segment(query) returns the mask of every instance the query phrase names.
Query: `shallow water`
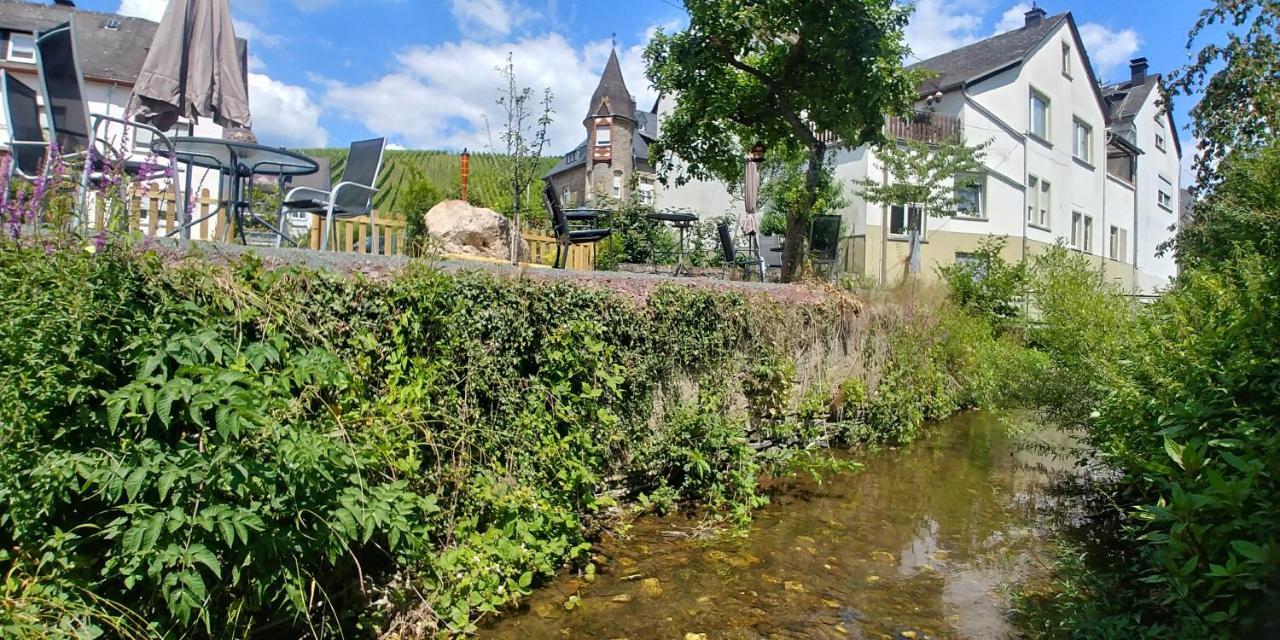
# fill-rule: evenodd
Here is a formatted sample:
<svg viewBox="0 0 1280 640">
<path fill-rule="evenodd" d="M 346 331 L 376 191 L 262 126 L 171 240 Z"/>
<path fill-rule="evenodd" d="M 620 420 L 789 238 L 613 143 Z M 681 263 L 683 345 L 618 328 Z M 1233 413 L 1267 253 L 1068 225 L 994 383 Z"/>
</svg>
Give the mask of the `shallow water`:
<svg viewBox="0 0 1280 640">
<path fill-rule="evenodd" d="M 564 576 L 531 596 L 524 608 L 482 629 L 481 637 L 528 640 L 547 638 L 707 638 L 1018 638 L 1006 619 L 1003 586 L 1042 572 L 1050 518 L 1056 515 L 1056 501 L 1046 492 L 1052 476 L 1070 463 L 1027 443 L 1051 438 L 1051 433 L 1009 435 L 1008 416 L 969 412 L 934 426 L 928 435 L 913 445 L 872 455 L 858 473 L 828 474 L 820 484 L 806 477 L 778 482 L 770 505 L 759 511 L 745 536 L 702 541 L 675 538 L 696 523 L 678 517 L 641 519 L 624 539 L 603 541 L 600 547 L 608 561 L 593 582 Z"/>
</svg>

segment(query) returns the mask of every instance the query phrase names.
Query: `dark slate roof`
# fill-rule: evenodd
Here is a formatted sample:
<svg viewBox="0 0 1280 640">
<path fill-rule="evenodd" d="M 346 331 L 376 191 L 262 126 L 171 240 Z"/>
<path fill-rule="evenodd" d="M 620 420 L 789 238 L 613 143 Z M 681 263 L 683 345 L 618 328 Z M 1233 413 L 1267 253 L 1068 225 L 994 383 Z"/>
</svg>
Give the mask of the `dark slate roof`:
<svg viewBox="0 0 1280 640">
<path fill-rule="evenodd" d="M 1106 85 L 1101 88 L 1106 104 L 1109 125 L 1132 122 L 1152 93 L 1159 91 L 1161 76 L 1157 74 L 1148 74 L 1143 82 L 1136 85 L 1129 81 Z M 1168 114 L 1170 125 L 1170 133 L 1178 153 L 1181 157 L 1181 146 L 1177 128 L 1173 123 L 1172 114 Z"/>
<path fill-rule="evenodd" d="M 565 154 L 561 159 L 544 177 L 549 177 L 560 174 L 584 165 L 586 160 L 587 153 L 587 141 L 585 140 L 573 151 Z"/>
<path fill-rule="evenodd" d="M 587 115 L 588 118 L 599 115 L 624 115 L 631 118 L 637 111 L 636 105 L 626 86 L 615 49 L 610 55 L 599 83 L 592 97 Z M 606 104 L 602 105 L 602 100 L 607 100 Z"/>
<path fill-rule="evenodd" d="M 81 69 L 87 78 L 132 84 L 136 81 L 158 27 L 157 23 L 145 19 L 91 11 L 49 3 L 39 4 L 14 0 L 0 0 L 0 30 L 30 32 L 44 30 L 70 20 L 70 15 L 75 14 L 77 44 L 81 59 Z M 105 29 L 108 20 L 116 20 L 119 24 L 118 29 Z M 243 38 L 236 38 L 243 52 L 247 44 Z"/>
<path fill-rule="evenodd" d="M 1149 74 L 1143 83 L 1135 85 L 1129 82 L 1118 83 L 1104 86 L 1102 90 L 1108 106 L 1108 122 L 1114 123 L 1132 120 L 1138 113 L 1151 93 L 1159 84 L 1159 74 Z"/>
<path fill-rule="evenodd" d="M 1037 25 L 1023 27 L 985 39 L 914 64 L 909 68 L 924 68 L 936 72 L 938 76 L 925 82 L 921 89 L 922 93 L 944 92 L 957 88 L 970 81 L 985 77 L 1020 63 L 1063 23 L 1069 20 L 1069 13 L 1063 13 L 1050 17 L 1043 18 Z"/>
</svg>

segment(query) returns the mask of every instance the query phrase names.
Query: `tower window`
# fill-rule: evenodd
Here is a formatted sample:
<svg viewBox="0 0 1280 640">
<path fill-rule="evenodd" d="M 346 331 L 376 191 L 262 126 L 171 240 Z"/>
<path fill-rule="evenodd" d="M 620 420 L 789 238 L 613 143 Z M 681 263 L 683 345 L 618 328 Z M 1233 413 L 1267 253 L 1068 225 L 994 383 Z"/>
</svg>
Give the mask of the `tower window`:
<svg viewBox="0 0 1280 640">
<path fill-rule="evenodd" d="M 606 147 L 611 145 L 611 128 L 607 125 L 601 125 L 596 128 L 595 146 L 600 147 Z"/>
</svg>

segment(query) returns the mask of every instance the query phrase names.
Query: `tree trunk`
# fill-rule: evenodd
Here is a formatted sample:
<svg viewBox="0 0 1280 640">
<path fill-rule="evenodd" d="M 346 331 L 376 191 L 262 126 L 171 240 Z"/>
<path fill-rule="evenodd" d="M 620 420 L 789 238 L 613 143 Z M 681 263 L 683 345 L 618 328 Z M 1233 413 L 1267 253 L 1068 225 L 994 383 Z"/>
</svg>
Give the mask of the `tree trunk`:
<svg viewBox="0 0 1280 640">
<path fill-rule="evenodd" d="M 819 140 L 810 148 L 810 156 L 806 174 L 806 192 L 802 208 L 798 211 L 790 211 L 787 218 L 783 249 L 781 278 L 783 282 L 791 282 L 799 275 L 806 249 L 806 240 L 805 227 L 811 218 L 818 196 L 827 146 Z"/>
</svg>

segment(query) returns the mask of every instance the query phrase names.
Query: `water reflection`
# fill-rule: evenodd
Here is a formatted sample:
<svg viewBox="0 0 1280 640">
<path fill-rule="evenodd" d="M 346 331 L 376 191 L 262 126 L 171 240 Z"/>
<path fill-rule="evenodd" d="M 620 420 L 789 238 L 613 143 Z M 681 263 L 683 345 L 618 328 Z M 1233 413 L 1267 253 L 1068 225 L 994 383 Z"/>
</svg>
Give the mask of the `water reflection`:
<svg viewBox="0 0 1280 640">
<path fill-rule="evenodd" d="M 909 447 L 874 455 L 860 473 L 827 477 L 821 485 L 804 478 L 779 483 L 771 505 L 759 512 L 748 536 L 702 544 L 663 535 L 693 524 L 680 518 L 648 519 L 637 523 L 627 540 L 602 543 L 609 561 L 593 584 L 566 577 L 533 595 L 524 609 L 482 630 L 482 637 L 531 639 L 546 638 L 705 638 L 988 638 L 1016 637 L 1005 621 L 1001 586 L 1037 570 L 1047 524 L 1057 505 L 1045 492 L 1050 474 L 1069 465 L 1041 447 L 1023 448 L 996 415 L 971 412 L 936 426 L 928 437 Z M 563 604 L 576 593 L 583 605 L 568 611 Z"/>
</svg>

